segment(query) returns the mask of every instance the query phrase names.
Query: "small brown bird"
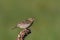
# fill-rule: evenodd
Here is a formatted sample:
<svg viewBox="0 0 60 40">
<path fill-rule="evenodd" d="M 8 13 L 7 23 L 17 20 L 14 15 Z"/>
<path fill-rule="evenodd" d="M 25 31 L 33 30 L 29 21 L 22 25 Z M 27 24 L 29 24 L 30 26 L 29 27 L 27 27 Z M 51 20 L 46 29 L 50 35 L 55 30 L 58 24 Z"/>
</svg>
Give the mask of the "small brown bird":
<svg viewBox="0 0 60 40">
<path fill-rule="evenodd" d="M 18 27 L 23 29 L 28 28 L 31 26 L 34 21 L 34 18 L 28 18 L 28 19 L 21 22 L 17 24 L 15 28 L 17 28 Z"/>
</svg>

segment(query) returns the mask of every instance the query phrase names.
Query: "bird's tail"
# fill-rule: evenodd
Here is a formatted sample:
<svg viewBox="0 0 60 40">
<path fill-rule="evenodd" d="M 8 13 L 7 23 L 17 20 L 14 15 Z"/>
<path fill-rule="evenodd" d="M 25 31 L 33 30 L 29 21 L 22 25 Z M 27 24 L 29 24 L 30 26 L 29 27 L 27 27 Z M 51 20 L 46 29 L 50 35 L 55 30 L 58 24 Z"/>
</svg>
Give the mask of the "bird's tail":
<svg viewBox="0 0 60 40">
<path fill-rule="evenodd" d="M 18 27 L 16 26 L 12 28 L 12 30 Z"/>
</svg>

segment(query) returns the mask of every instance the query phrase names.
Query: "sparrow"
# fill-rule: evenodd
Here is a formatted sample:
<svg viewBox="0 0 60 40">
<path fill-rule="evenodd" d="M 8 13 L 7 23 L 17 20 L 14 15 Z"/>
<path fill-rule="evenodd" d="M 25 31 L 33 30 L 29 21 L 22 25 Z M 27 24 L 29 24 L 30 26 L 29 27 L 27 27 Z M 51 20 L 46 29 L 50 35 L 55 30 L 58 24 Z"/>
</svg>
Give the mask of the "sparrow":
<svg viewBox="0 0 60 40">
<path fill-rule="evenodd" d="M 34 18 L 29 18 L 27 19 L 22 21 L 17 24 L 15 28 L 20 28 L 24 29 L 28 28 L 33 24 L 34 20 Z"/>
</svg>

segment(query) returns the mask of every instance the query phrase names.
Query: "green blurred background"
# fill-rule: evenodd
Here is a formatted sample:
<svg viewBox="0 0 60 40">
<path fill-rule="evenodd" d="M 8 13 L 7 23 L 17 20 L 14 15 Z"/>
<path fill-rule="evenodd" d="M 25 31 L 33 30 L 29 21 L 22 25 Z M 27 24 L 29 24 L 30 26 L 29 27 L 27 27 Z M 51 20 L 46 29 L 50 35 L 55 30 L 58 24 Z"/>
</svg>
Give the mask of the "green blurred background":
<svg viewBox="0 0 60 40">
<path fill-rule="evenodd" d="M 18 22 L 31 17 L 35 17 L 35 21 L 33 25 L 32 25 L 30 29 L 31 29 L 32 33 L 25 38 L 25 40 L 60 40 L 60 0 L 0 0 L 0 40 L 16 40 L 17 35 L 19 32 L 19 31 L 23 30 L 18 28 L 13 30 L 11 28 L 15 26 L 17 23 Z"/>
</svg>

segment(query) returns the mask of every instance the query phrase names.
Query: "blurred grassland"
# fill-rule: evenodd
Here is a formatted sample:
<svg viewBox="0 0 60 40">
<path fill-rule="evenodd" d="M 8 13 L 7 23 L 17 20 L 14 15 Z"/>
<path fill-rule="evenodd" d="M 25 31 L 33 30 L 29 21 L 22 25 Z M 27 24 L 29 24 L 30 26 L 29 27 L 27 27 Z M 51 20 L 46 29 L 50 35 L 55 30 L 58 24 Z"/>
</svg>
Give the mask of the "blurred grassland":
<svg viewBox="0 0 60 40">
<path fill-rule="evenodd" d="M 25 40 L 60 40 L 60 0 L 0 0 L 0 40 L 16 40 L 17 35 L 19 32 L 19 31 L 23 30 L 18 28 L 14 30 L 11 30 L 11 28 L 15 26 L 17 23 L 18 22 L 31 17 L 35 17 L 35 21 L 33 25 L 32 24 L 31 29 L 32 33 L 28 36 L 27 36 Z"/>
</svg>

